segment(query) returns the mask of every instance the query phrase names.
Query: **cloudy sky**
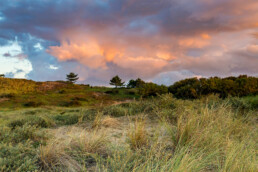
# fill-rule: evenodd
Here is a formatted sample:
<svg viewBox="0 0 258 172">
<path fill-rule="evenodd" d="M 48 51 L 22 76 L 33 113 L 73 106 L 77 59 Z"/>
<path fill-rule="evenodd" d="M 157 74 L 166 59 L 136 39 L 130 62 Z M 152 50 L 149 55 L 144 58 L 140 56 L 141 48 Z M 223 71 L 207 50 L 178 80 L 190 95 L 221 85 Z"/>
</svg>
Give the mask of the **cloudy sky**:
<svg viewBox="0 0 258 172">
<path fill-rule="evenodd" d="M 168 85 L 178 80 L 195 76 L 199 77 L 222 76 L 245 74 L 258 76 L 258 0 L 0 0 L 0 73 L 5 73 L 7 77 L 26 78 L 40 81 L 51 80 L 65 80 L 65 73 L 74 72 L 79 74 L 81 83 L 86 83 L 94 85 L 106 85 L 112 76 L 117 74 L 125 80 L 140 78 L 145 80 Z"/>
</svg>

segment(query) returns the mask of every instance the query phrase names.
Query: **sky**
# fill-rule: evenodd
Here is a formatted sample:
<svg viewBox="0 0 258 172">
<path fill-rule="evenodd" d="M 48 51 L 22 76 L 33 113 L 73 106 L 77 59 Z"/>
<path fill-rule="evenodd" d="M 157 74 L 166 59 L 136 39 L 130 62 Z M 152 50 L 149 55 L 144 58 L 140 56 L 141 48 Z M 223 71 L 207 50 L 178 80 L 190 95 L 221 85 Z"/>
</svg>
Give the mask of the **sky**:
<svg viewBox="0 0 258 172">
<path fill-rule="evenodd" d="M 160 84 L 170 85 L 179 80 L 191 77 L 206 77 L 217 76 L 221 77 L 244 74 L 258 76 L 258 0 L 0 0 L 0 72 L 11 78 L 25 78 L 38 81 L 65 80 L 65 75 L 70 72 L 78 73 L 80 78 L 79 82 L 94 85 L 108 85 L 109 81 L 113 76 L 118 75 L 125 81 L 138 78 Z"/>
</svg>

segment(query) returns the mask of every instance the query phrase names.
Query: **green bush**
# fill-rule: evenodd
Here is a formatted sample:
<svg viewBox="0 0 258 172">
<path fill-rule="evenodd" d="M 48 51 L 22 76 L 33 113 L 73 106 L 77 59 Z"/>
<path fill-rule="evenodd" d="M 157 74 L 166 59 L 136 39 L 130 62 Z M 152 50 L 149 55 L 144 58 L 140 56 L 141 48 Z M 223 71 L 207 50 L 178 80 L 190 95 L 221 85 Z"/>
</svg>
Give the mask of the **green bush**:
<svg viewBox="0 0 258 172">
<path fill-rule="evenodd" d="M 112 106 L 104 108 L 104 110 L 103 110 L 105 115 L 109 115 L 115 117 L 119 117 L 124 116 L 128 114 L 128 110 L 125 108 L 121 106 L 117 105 L 113 106 Z"/>
<path fill-rule="evenodd" d="M 39 132 L 37 128 L 35 126 L 31 126 L 26 124 L 27 125 L 21 126 L 23 127 L 18 127 L 14 129 L 13 130 L 8 127 L 1 127 L 0 130 L 0 139 L 2 143 L 18 143 L 23 142 L 23 143 L 29 140 L 31 140 L 33 144 L 34 145 L 36 146 L 43 142 L 46 137 L 44 133 L 43 132 Z"/>
<path fill-rule="evenodd" d="M 155 96 L 168 93 L 168 88 L 164 85 L 159 85 L 152 83 L 146 83 L 141 87 L 139 89 L 140 96 L 141 95 L 144 97 Z"/>
<path fill-rule="evenodd" d="M 58 93 L 61 94 L 65 94 L 67 92 L 64 90 L 59 90 Z"/>
<path fill-rule="evenodd" d="M 29 115 L 31 116 L 27 116 L 23 118 L 12 121 L 7 125 L 12 128 L 13 129 L 15 129 L 17 126 L 21 126 L 20 127 L 26 124 L 33 126 L 45 128 L 51 127 L 55 126 L 55 122 L 46 116 L 38 116 L 32 115 L 34 116 Z"/>
<path fill-rule="evenodd" d="M 107 94 L 119 94 L 119 90 L 117 89 L 114 89 L 110 90 L 104 92 Z"/>
<path fill-rule="evenodd" d="M 70 107 L 75 107 L 83 105 L 77 100 L 70 100 L 72 101 L 63 102 L 60 104 L 61 106 Z"/>
<path fill-rule="evenodd" d="M 249 77 L 245 75 L 241 75 L 238 77 L 229 77 L 225 78 L 213 77 L 207 79 L 205 78 L 198 79 L 196 78 L 191 78 L 179 81 L 168 87 L 169 92 L 173 94 L 175 97 L 183 99 L 194 99 L 199 98 L 206 95 L 213 94 L 218 94 L 221 98 L 225 98 L 231 96 L 240 96 L 240 97 L 252 95 L 257 95 L 258 93 L 258 78 L 256 77 Z"/>
<path fill-rule="evenodd" d="M 70 125 L 78 123 L 79 118 L 78 114 L 59 114 L 61 115 L 57 115 L 53 117 L 54 119 L 57 123 L 57 124 L 62 125 Z"/>
<path fill-rule="evenodd" d="M 32 145 L 31 142 L 28 141 L 27 143 L 14 145 L 6 143 L 0 143 L 0 171 L 36 171 L 40 168 L 37 165 L 37 156 L 36 151 Z"/>
</svg>

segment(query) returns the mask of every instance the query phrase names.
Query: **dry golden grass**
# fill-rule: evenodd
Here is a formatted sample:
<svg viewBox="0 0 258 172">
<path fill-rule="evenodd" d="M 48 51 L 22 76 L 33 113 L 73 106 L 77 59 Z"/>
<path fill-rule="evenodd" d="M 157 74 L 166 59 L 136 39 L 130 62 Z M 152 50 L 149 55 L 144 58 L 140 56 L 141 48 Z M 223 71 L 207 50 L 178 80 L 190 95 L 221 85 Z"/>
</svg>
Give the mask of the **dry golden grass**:
<svg viewBox="0 0 258 172">
<path fill-rule="evenodd" d="M 83 131 L 80 135 L 72 136 L 72 138 L 70 142 L 70 147 L 71 149 L 75 149 L 84 153 L 90 153 L 103 155 L 107 154 L 107 144 L 108 140 L 105 134 L 105 133 L 102 132 L 92 131 L 91 132 Z"/>
<path fill-rule="evenodd" d="M 98 112 L 92 124 L 92 128 L 94 129 L 95 128 L 99 128 L 101 126 L 103 115 L 103 113 Z"/>
<path fill-rule="evenodd" d="M 105 116 L 104 118 L 103 113 L 98 113 L 95 118 L 92 124 L 92 128 L 94 129 L 98 129 L 102 127 L 106 127 L 113 128 L 119 127 L 120 125 L 119 121 L 115 118 L 109 117 L 111 116 Z"/>
<path fill-rule="evenodd" d="M 79 171 L 81 170 L 81 166 L 70 156 L 66 153 L 66 146 L 63 144 L 57 141 L 55 142 L 49 143 L 48 145 L 44 146 L 40 146 L 39 152 L 39 156 L 40 164 L 42 168 L 42 170 L 50 171 L 54 171 L 58 170 L 65 169 L 69 171 Z"/>
<path fill-rule="evenodd" d="M 115 118 L 109 117 L 111 116 L 107 116 L 104 118 L 103 119 L 101 123 L 102 126 L 111 128 L 115 128 L 120 126 L 120 122 Z"/>
<path fill-rule="evenodd" d="M 77 160 L 82 156 L 94 155 L 94 154 L 106 156 L 108 152 L 107 144 L 108 140 L 103 130 L 92 130 L 88 131 L 83 129 L 79 127 L 73 127 L 67 128 L 63 127 L 56 130 L 58 135 L 55 140 L 49 140 L 46 146 L 40 146 L 39 153 L 38 158 L 39 156 L 40 165 L 42 170 L 49 171 L 83 171 L 82 163 Z"/>
<path fill-rule="evenodd" d="M 128 142 L 132 150 L 143 148 L 148 146 L 148 140 L 145 121 L 143 118 L 136 118 L 135 122 L 134 123 L 130 128 L 128 132 Z"/>
</svg>

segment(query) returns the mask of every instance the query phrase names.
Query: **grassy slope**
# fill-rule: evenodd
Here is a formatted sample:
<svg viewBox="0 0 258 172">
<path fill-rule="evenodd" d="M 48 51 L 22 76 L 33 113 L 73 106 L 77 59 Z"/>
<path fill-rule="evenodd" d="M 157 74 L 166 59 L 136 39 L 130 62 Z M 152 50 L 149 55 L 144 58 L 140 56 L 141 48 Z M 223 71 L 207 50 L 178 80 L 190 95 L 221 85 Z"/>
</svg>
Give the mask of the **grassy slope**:
<svg viewBox="0 0 258 172">
<path fill-rule="evenodd" d="M 100 104 L 111 104 L 116 101 L 122 101 L 128 99 L 133 99 L 139 97 L 136 92 L 132 89 L 119 89 L 119 93 L 113 94 L 106 94 L 105 91 L 112 91 L 112 88 L 100 87 L 90 87 L 86 85 L 74 85 L 68 84 L 64 82 L 37 82 L 26 80 L 16 79 L 0 78 L 0 111 L 18 109 L 26 107 L 52 106 L 67 107 L 77 107 L 75 106 L 93 107 Z"/>
<path fill-rule="evenodd" d="M 149 100 L 138 101 L 112 106 L 101 106 L 91 109 L 79 107 L 75 108 L 49 107 L 22 109 L 16 111 L 0 112 L 1 127 L 0 134 L 0 170 L 5 171 L 11 170 L 24 171 L 42 170 L 50 171 L 175 171 L 257 171 L 256 155 L 257 139 L 257 109 L 249 105 L 252 98 L 241 99 L 233 98 L 222 100 L 213 96 L 205 99 L 190 101 L 173 99 L 170 94 Z"/>
<path fill-rule="evenodd" d="M 257 171 L 257 134 L 258 96 L 254 97 L 220 99 L 215 96 L 192 101 L 175 99 L 170 95 L 164 95 L 160 97 L 147 100 L 137 100 L 137 94 L 131 94 L 136 90 L 120 89 L 118 94 L 103 94 L 113 89 L 103 87 L 73 86 L 62 83 L 37 83 L 32 81 L 4 79 L 0 81 L 0 96 L 5 95 L 0 98 L 0 171 L 128 171 L 240 171 Z M 27 102 L 42 102 L 38 107 L 24 107 Z M 76 100 L 78 104 L 72 104 L 67 108 L 64 103 L 70 103 Z M 11 92 L 14 96 L 9 96 L 5 94 Z M 123 103 L 127 99 L 132 101 Z"/>
</svg>

